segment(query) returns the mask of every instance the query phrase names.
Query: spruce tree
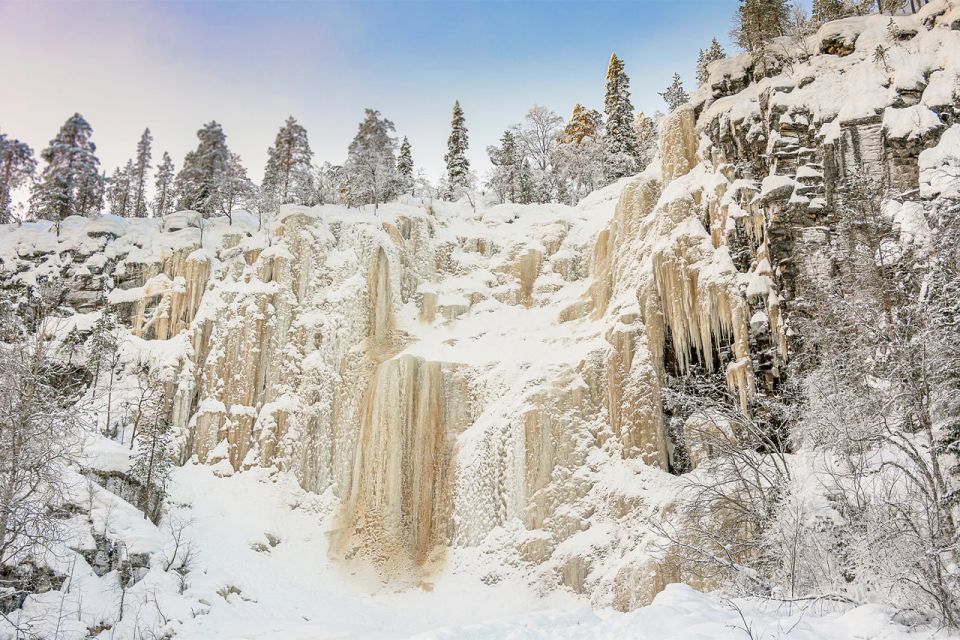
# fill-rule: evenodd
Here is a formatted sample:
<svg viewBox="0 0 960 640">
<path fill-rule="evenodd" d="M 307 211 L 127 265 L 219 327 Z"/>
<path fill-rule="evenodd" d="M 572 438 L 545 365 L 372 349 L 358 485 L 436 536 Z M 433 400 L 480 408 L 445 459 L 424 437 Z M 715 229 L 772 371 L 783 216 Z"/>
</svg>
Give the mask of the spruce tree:
<svg viewBox="0 0 960 640">
<path fill-rule="evenodd" d="M 224 182 L 230 167 L 231 154 L 226 143 L 226 137 L 220 125 L 213 120 L 197 132 L 199 143 L 197 149 L 188 153 L 185 157 L 183 166 L 176 178 L 175 187 L 177 194 L 177 208 L 182 209 L 195 210 L 206 216 L 222 211 L 223 207 L 223 200 L 220 188 Z"/>
<path fill-rule="evenodd" d="M 610 60 L 606 78 L 605 112 L 607 116 L 606 129 L 603 141 L 603 147 L 606 165 L 605 169 L 607 181 L 611 182 L 636 172 L 637 166 L 637 151 L 633 123 L 633 107 L 630 99 L 629 78 L 625 72 L 623 61 L 613 53 Z"/>
<path fill-rule="evenodd" d="M 172 160 L 168 153 L 164 152 L 160 164 L 158 165 L 155 180 L 155 194 L 153 207 L 154 217 L 160 217 L 172 212 L 174 200 L 173 185 L 175 172 Z"/>
<path fill-rule="evenodd" d="M 456 101 L 452 113 L 451 133 L 448 139 L 448 151 L 444 158 L 447 170 L 447 197 L 451 199 L 455 198 L 458 192 L 470 186 L 470 166 L 466 154 L 468 147 L 468 133 L 465 123 L 463 112 L 458 100 Z"/>
<path fill-rule="evenodd" d="M 708 66 L 712 62 L 726 58 L 726 52 L 715 36 L 711 42 L 710 46 L 706 49 L 701 49 L 699 53 L 697 67 L 697 78 L 699 86 L 705 84 L 709 79 Z"/>
<path fill-rule="evenodd" d="M 736 15 L 733 33 L 737 43 L 742 49 L 752 53 L 756 53 L 764 50 L 774 38 L 787 34 L 788 27 L 790 20 L 790 8 L 787 0 L 740 0 L 740 6 Z"/>
<path fill-rule="evenodd" d="M 138 143 L 136 159 L 134 163 L 133 171 L 130 177 L 132 196 L 129 216 L 134 217 L 147 218 L 147 204 L 146 199 L 147 175 L 151 166 L 152 150 L 152 136 L 148 127 L 143 133 Z"/>
<path fill-rule="evenodd" d="M 675 72 L 671 85 L 665 91 L 658 94 L 662 97 L 667 104 L 671 112 L 689 101 L 689 96 L 683 87 L 682 80 L 679 74 Z"/>
<path fill-rule="evenodd" d="M 33 151 L 27 144 L 15 139 L 10 139 L 0 132 L 0 224 L 11 223 L 13 214 L 12 195 L 14 191 L 28 182 L 34 174 L 36 167 Z"/>
<path fill-rule="evenodd" d="M 268 158 L 261 187 L 263 197 L 274 206 L 290 203 L 305 205 L 312 205 L 315 201 L 315 192 L 312 162 L 313 153 L 310 147 L 306 129 L 290 116 L 278 132 L 273 146 L 268 149 Z"/>
<path fill-rule="evenodd" d="M 414 163 L 412 157 L 412 152 L 410 143 L 407 137 L 405 136 L 400 146 L 397 164 L 401 192 L 413 195 L 414 183 Z"/>
<path fill-rule="evenodd" d="M 92 140 L 92 128 L 78 112 L 68 119 L 46 149 L 41 152 L 41 157 L 46 163 L 39 180 L 35 185 L 31 194 L 30 211 L 35 217 L 59 222 L 70 214 L 84 215 L 93 211 L 102 201 L 103 182 L 99 170 L 99 161 L 95 155 L 96 147 Z"/>
</svg>

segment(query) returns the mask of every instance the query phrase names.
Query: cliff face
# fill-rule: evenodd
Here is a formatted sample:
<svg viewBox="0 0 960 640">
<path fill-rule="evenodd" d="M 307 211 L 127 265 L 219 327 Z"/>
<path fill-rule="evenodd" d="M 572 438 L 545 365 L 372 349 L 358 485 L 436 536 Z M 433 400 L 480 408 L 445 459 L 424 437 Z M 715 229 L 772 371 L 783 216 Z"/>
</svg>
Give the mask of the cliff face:
<svg viewBox="0 0 960 640">
<path fill-rule="evenodd" d="M 934 2 L 913 18 L 857 18 L 828 25 L 810 43 L 783 42 L 762 65 L 746 55 L 712 65 L 710 82 L 663 123 L 660 158 L 643 174 L 593 194 L 578 207 L 501 205 L 474 210 L 466 204 L 390 204 L 377 215 L 333 207 L 285 208 L 262 222 L 244 214 L 208 221 L 201 235 L 195 214 L 184 212 L 159 220 L 67 219 L 59 236 L 41 222 L 2 229 L 4 286 L 17 290 L 59 277 L 66 284 L 64 329 L 88 330 L 102 310 L 115 310 L 127 328 L 122 364 L 129 376 L 154 376 L 162 381 L 184 461 L 193 458 L 226 474 L 258 466 L 293 473 L 304 489 L 334 495 L 339 506 L 333 553 L 374 563 L 390 578 L 432 571 L 458 546 L 479 546 L 491 552 L 499 571 L 518 570 L 626 610 L 647 603 L 666 583 L 680 579 L 704 586 L 668 561 L 648 522 L 669 517 L 679 483 L 670 421 L 685 429 L 691 417 L 664 408 L 671 381 L 693 375 L 721 378 L 745 412 L 755 411 L 757 395 L 775 395 L 793 344 L 789 324 L 796 274 L 828 242 L 833 200 L 846 175 L 867 171 L 904 191 L 904 201 L 940 193 L 957 173 L 956 126 L 960 80 L 960 13 L 954 3 Z M 693 438 L 685 443 L 691 465 L 707 455 Z"/>
</svg>

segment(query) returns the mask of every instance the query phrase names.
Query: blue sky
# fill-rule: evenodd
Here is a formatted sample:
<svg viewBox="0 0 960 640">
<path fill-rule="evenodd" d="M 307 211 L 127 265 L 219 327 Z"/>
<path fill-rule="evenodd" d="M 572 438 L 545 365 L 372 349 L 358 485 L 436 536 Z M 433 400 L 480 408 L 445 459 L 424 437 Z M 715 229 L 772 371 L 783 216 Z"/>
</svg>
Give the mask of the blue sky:
<svg viewBox="0 0 960 640">
<path fill-rule="evenodd" d="M 611 51 L 626 59 L 636 108 L 650 112 L 664 107 L 657 94 L 678 70 L 692 89 L 697 50 L 716 35 L 725 43 L 737 0 L 647 0 L 576 2 L 466 0 L 425 2 L 405 0 L 371 2 L 198 0 L 0 0 L 0 21 L 6 34 L 0 40 L 0 59 L 7 61 L 0 98 L 0 130 L 41 149 L 69 115 L 78 110 L 91 122 L 104 166 L 109 170 L 132 155 L 141 130 L 149 125 L 154 133 L 155 156 L 168 149 L 177 164 L 195 143 L 195 129 L 212 118 L 222 122 L 232 148 L 243 156 L 253 178 L 260 179 L 266 151 L 283 119 L 292 114 L 307 127 L 317 159 L 340 163 L 365 106 L 376 108 L 395 122 L 399 134 L 410 136 L 416 163 L 434 177 L 441 171 L 452 102 L 461 100 L 470 130 L 471 158 L 481 174 L 487 167 L 485 150 L 534 103 L 546 105 L 566 117 L 575 102 L 602 108 L 604 74 Z"/>
</svg>

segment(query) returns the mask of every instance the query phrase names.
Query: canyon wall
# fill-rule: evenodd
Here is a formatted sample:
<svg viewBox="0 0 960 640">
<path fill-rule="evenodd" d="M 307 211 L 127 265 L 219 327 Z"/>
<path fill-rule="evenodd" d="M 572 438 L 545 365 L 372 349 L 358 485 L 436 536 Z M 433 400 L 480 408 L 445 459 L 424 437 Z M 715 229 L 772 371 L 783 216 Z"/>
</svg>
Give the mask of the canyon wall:
<svg viewBox="0 0 960 640">
<path fill-rule="evenodd" d="M 292 473 L 305 489 L 334 496 L 337 506 L 334 554 L 376 565 L 387 579 L 428 576 L 457 548 L 476 547 L 491 555 L 490 580 L 518 571 L 547 588 L 564 585 L 600 604 L 629 609 L 646 603 L 667 583 L 682 579 L 706 587 L 671 561 L 649 521 L 668 519 L 682 480 L 674 446 L 694 418 L 665 408 L 665 396 L 676 382 L 690 376 L 719 377 L 744 413 L 757 411 L 757 397 L 777 394 L 791 350 L 790 318 L 799 264 L 815 256 L 828 240 L 835 198 L 849 175 L 868 172 L 896 188 L 905 202 L 932 190 L 929 163 L 953 163 L 947 151 L 920 161 L 957 119 L 960 79 L 960 13 L 954 3 L 939 0 L 912 17 L 869 17 L 832 23 L 807 42 L 782 42 L 760 73 L 756 59 L 745 55 L 712 64 L 707 84 L 661 124 L 660 154 L 646 172 L 594 193 L 578 206 L 402 202 L 382 206 L 378 213 L 327 206 L 310 209 L 288 206 L 261 221 L 243 212 L 209 221 L 202 234 L 191 211 L 151 220 L 67 219 L 58 235 L 44 222 L 3 228 L 3 284 L 14 293 L 61 278 L 65 328 L 89 332 L 100 312 L 114 311 L 126 329 L 123 353 L 126 371 L 162 382 L 184 462 L 194 460 L 229 475 L 258 465 Z M 684 443 L 691 467 L 708 454 L 694 439 Z M 878 42 L 890 48 L 885 62 L 873 57 Z"/>
</svg>

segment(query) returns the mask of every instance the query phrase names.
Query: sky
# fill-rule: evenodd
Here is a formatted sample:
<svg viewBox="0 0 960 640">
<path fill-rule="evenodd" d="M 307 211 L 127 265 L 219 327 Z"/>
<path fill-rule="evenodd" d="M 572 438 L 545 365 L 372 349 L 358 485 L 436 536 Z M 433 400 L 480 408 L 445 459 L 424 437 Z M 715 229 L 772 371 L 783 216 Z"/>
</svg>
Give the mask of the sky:
<svg viewBox="0 0 960 640">
<path fill-rule="evenodd" d="M 490 168 L 485 149 L 534 104 L 543 104 L 566 118 L 576 102 L 602 110 L 604 76 L 612 51 L 625 60 L 636 109 L 649 113 L 666 108 L 657 93 L 667 86 L 675 70 L 694 89 L 697 52 L 716 35 L 730 52 L 728 33 L 738 0 L 527 1 L 483 0 L 418 1 L 238 0 L 0 0 L 0 60 L 4 61 L 0 87 L 0 131 L 30 144 L 39 153 L 69 116 L 78 111 L 91 123 L 103 167 L 109 172 L 133 156 L 140 134 L 148 125 L 154 136 L 154 160 L 168 150 L 178 168 L 186 152 L 196 145 L 196 130 L 211 119 L 222 123 L 231 149 L 240 154 L 253 179 L 261 178 L 267 150 L 286 116 L 293 115 L 307 128 L 317 162 L 341 163 L 366 107 L 377 109 L 411 140 L 415 164 L 434 179 L 442 173 L 452 105 L 458 99 L 464 110 L 470 137 L 469 158 L 481 177 Z"/>
</svg>

